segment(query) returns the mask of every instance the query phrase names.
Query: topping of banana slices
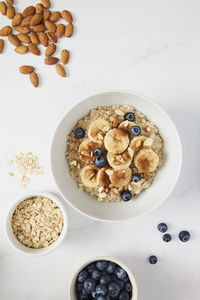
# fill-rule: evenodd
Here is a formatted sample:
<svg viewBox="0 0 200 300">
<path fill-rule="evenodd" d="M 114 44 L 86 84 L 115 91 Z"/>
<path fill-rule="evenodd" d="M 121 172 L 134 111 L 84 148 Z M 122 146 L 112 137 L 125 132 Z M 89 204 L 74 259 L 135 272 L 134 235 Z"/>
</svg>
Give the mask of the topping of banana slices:
<svg viewBox="0 0 200 300">
<path fill-rule="evenodd" d="M 131 180 L 132 172 L 130 168 L 126 168 L 128 169 L 120 170 L 113 170 L 109 169 L 105 171 L 108 175 L 111 182 L 112 186 L 120 188 L 128 184 Z"/>
<path fill-rule="evenodd" d="M 88 130 L 88 136 L 92 141 L 96 143 L 101 144 L 103 143 L 103 140 L 105 135 L 110 129 L 111 128 L 109 122 L 105 120 L 101 119 L 98 119 L 91 123 Z"/>
<path fill-rule="evenodd" d="M 135 154 L 137 152 L 144 148 L 145 149 L 151 148 L 153 141 L 151 138 L 148 138 L 144 136 L 139 136 L 134 138 L 133 138 L 131 142 L 129 147 L 134 151 Z"/>
<path fill-rule="evenodd" d="M 135 157 L 134 161 L 137 168 L 140 172 L 149 173 L 149 172 L 153 172 L 155 171 L 157 167 L 159 162 L 159 158 L 157 154 L 150 149 L 142 149 L 144 150 L 140 150 Z"/>
<path fill-rule="evenodd" d="M 110 184 L 111 183 L 108 175 L 106 171 L 106 168 L 103 168 L 99 170 L 97 176 L 97 184 L 102 187 L 108 187 Z"/>
<path fill-rule="evenodd" d="M 131 128 L 136 125 L 135 123 L 127 120 L 126 120 L 122 122 L 121 122 L 118 127 L 120 129 L 127 133 L 130 133 Z"/>
<path fill-rule="evenodd" d="M 129 144 L 129 139 L 127 134 L 123 131 L 119 129 L 114 128 L 114 129 L 109 130 L 106 135 L 104 140 L 105 148 L 106 148 L 108 152 L 110 152 L 114 154 L 119 154 L 125 151 L 127 148 Z"/>
<path fill-rule="evenodd" d="M 89 139 L 84 139 L 86 140 L 83 140 L 79 147 L 78 153 L 80 157 L 81 160 L 86 163 L 89 164 L 93 163 L 93 162 L 95 158 L 94 153 L 93 154 L 95 147 L 96 149 L 99 145 L 96 143 L 95 143 Z"/>
<path fill-rule="evenodd" d="M 82 182 L 84 185 L 90 188 L 93 188 L 97 186 L 97 180 L 98 168 L 96 168 L 96 167 L 92 165 L 87 165 L 89 166 L 85 166 L 81 171 L 81 174 L 80 174 Z"/>
<path fill-rule="evenodd" d="M 125 169 L 129 167 L 132 161 L 133 156 L 133 152 L 131 148 L 129 147 L 126 151 L 121 154 L 113 154 L 109 152 L 108 151 L 107 158 L 108 162 L 111 167 L 116 170 L 120 170 Z"/>
</svg>

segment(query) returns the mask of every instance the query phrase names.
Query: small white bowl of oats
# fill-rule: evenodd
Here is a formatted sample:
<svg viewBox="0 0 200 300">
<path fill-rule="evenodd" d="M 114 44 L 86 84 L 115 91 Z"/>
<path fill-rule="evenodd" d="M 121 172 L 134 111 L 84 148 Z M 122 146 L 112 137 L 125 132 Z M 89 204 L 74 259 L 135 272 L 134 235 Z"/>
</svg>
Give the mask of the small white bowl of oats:
<svg viewBox="0 0 200 300">
<path fill-rule="evenodd" d="M 53 194 L 44 192 L 38 193 L 27 194 L 16 201 L 10 208 L 6 217 L 5 224 L 5 232 L 10 245 L 16 250 L 21 253 L 36 256 L 44 255 L 48 254 L 57 248 L 66 236 L 68 225 L 68 220 L 65 208 L 60 199 Z"/>
</svg>

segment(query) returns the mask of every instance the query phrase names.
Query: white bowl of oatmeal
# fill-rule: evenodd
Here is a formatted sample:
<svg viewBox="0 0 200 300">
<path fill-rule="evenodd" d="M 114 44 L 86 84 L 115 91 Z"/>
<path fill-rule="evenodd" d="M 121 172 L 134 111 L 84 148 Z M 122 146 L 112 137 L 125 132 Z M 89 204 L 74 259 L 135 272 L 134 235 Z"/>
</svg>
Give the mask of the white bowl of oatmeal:
<svg viewBox="0 0 200 300">
<path fill-rule="evenodd" d="M 6 236 L 11 246 L 20 253 L 36 256 L 44 255 L 48 254 L 57 248 L 64 239 L 66 235 L 68 226 L 68 220 L 65 208 L 59 198 L 53 194 L 40 192 L 42 193 L 37 193 L 27 194 L 16 201 L 10 208 L 6 217 L 5 224 L 5 230 Z"/>
<path fill-rule="evenodd" d="M 81 101 L 65 114 L 55 131 L 51 146 L 51 166 L 53 175 L 59 190 L 66 200 L 76 209 L 80 212 L 95 219 L 109 221 L 127 220 L 144 214 L 156 208 L 170 195 L 178 179 L 182 161 L 182 150 L 179 136 L 174 124 L 168 115 L 158 106 L 143 96 L 131 92 L 113 91 L 91 96 Z"/>
</svg>

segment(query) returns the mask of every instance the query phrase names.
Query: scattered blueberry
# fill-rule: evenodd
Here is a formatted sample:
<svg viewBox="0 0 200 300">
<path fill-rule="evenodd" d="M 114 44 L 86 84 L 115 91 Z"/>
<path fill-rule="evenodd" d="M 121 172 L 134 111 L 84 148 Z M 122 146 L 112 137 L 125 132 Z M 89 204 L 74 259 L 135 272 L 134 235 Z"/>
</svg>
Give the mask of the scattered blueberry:
<svg viewBox="0 0 200 300">
<path fill-rule="evenodd" d="M 111 277 L 108 275 L 103 275 L 100 279 L 100 284 L 107 285 L 110 281 L 111 283 Z"/>
<path fill-rule="evenodd" d="M 107 269 L 106 268 L 107 273 L 112 274 L 115 272 L 116 266 L 113 262 L 109 262 Z"/>
<path fill-rule="evenodd" d="M 153 255 L 149 257 L 149 260 L 150 264 L 156 264 L 158 260 L 156 256 Z"/>
<path fill-rule="evenodd" d="M 92 278 L 97 281 L 100 279 L 101 275 L 100 271 L 96 269 L 92 272 Z"/>
<path fill-rule="evenodd" d="M 79 283 L 83 283 L 88 276 L 88 273 L 84 270 L 80 272 L 78 276 L 77 280 Z"/>
<path fill-rule="evenodd" d="M 127 277 L 127 272 L 123 269 L 121 267 L 117 267 L 116 271 L 115 272 L 116 275 L 118 279 L 123 280 Z"/>
<path fill-rule="evenodd" d="M 130 293 L 132 290 L 132 284 L 131 286 L 130 282 L 128 282 L 125 284 L 125 288 L 126 292 Z"/>
<path fill-rule="evenodd" d="M 131 112 L 129 112 L 124 115 L 124 119 L 129 121 L 134 122 L 135 120 L 135 114 Z"/>
<path fill-rule="evenodd" d="M 84 137 L 85 135 L 85 130 L 82 128 L 80 127 L 76 129 L 75 132 L 75 137 L 79 139 Z"/>
<path fill-rule="evenodd" d="M 190 240 L 190 233 L 187 231 L 181 231 L 179 234 L 179 238 L 182 242 L 186 242 Z"/>
<path fill-rule="evenodd" d="M 132 193 L 129 191 L 124 191 L 121 193 L 121 197 L 123 201 L 130 201 L 132 197 Z"/>
<path fill-rule="evenodd" d="M 104 285 L 97 285 L 95 291 L 97 296 L 101 296 L 99 295 L 105 296 L 107 293 L 107 287 Z"/>
<path fill-rule="evenodd" d="M 135 136 L 139 136 L 141 132 L 141 128 L 138 126 L 133 126 L 130 131 L 131 135 Z"/>
<path fill-rule="evenodd" d="M 88 294 L 94 291 L 96 284 L 94 279 L 92 278 L 87 278 L 84 282 L 84 288 Z"/>
<path fill-rule="evenodd" d="M 171 235 L 169 234 L 164 234 L 163 237 L 163 241 L 166 242 L 170 242 L 171 240 Z"/>
<path fill-rule="evenodd" d="M 163 233 L 165 233 L 168 229 L 167 225 L 165 223 L 161 223 L 157 226 L 159 231 Z"/>
<path fill-rule="evenodd" d="M 122 291 L 119 296 L 119 300 L 129 300 L 129 295 L 126 291 Z"/>
<path fill-rule="evenodd" d="M 93 152 L 96 157 L 97 155 L 97 157 L 102 155 L 103 152 L 101 148 L 100 147 L 96 147 L 98 148 L 95 148 L 94 152 Z"/>
<path fill-rule="evenodd" d="M 115 282 L 117 283 L 120 289 L 120 290 L 124 289 L 125 283 L 121 280 L 117 279 Z"/>
<path fill-rule="evenodd" d="M 111 282 L 110 284 L 109 282 L 108 289 L 108 295 L 113 298 L 117 297 L 119 295 L 120 289 L 117 283 L 113 282 Z"/>
<path fill-rule="evenodd" d="M 118 281 L 118 277 L 117 279 L 116 275 L 112 274 L 114 275 L 111 275 L 111 278 L 113 282 L 117 282 Z"/>
<path fill-rule="evenodd" d="M 107 163 L 107 159 L 103 156 L 102 155 L 97 157 L 96 157 L 94 161 L 94 165 L 99 168 L 100 168 L 104 167 Z"/>
<path fill-rule="evenodd" d="M 142 177 L 141 176 L 140 174 L 136 173 L 134 175 L 133 173 L 132 180 L 132 181 L 136 182 L 136 183 L 140 181 Z"/>
<path fill-rule="evenodd" d="M 79 292 L 81 292 L 83 289 L 83 284 L 82 283 L 78 283 L 76 286 L 76 290 Z"/>
<path fill-rule="evenodd" d="M 88 264 L 87 269 L 88 273 L 93 273 L 94 270 L 95 272 L 96 268 L 96 267 L 94 263 L 93 263 L 89 265 Z"/>
</svg>

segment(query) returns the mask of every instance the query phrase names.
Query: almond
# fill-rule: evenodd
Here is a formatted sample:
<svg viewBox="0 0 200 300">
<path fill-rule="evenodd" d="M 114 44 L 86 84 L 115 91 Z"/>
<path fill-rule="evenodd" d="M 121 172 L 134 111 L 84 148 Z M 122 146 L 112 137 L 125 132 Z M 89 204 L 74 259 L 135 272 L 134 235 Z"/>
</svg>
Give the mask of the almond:
<svg viewBox="0 0 200 300">
<path fill-rule="evenodd" d="M 30 75 L 30 80 L 32 84 L 34 87 L 38 87 L 39 83 L 39 79 L 37 74 L 34 72 L 30 73 L 29 77 Z"/>
<path fill-rule="evenodd" d="M 47 65 L 51 65 L 56 64 L 59 60 L 59 59 L 55 57 L 50 56 L 44 59 L 44 63 Z"/>
<path fill-rule="evenodd" d="M 38 34 L 39 39 L 42 45 L 44 45 L 46 48 L 48 45 L 48 38 L 46 33 L 42 32 Z"/>
<path fill-rule="evenodd" d="M 16 46 L 16 47 L 21 45 L 21 42 L 15 34 L 9 34 L 8 37 L 8 39 L 10 42 L 11 43 L 15 46 Z"/>
<path fill-rule="evenodd" d="M 49 31 L 55 33 L 57 28 L 57 26 L 52 22 L 48 20 L 47 20 L 43 23 L 45 23 L 45 25 L 48 30 Z"/>
<path fill-rule="evenodd" d="M 70 12 L 66 10 L 63 10 L 62 13 L 63 20 L 64 18 L 68 23 L 72 23 L 73 21 L 73 20 L 72 16 Z"/>
<path fill-rule="evenodd" d="M 32 43 L 36 45 L 40 44 L 39 38 L 37 33 L 33 31 L 31 31 L 30 34 L 30 39 Z"/>
<path fill-rule="evenodd" d="M 31 53 L 35 55 L 40 55 L 41 54 L 40 49 L 37 47 L 38 46 L 32 43 L 30 43 L 29 45 L 28 43 L 28 48 Z"/>
<path fill-rule="evenodd" d="M 2 39 L 0 39 L 0 53 L 2 53 L 4 48 L 4 40 Z"/>
<path fill-rule="evenodd" d="M 51 15 L 50 20 L 52 22 L 57 22 L 61 17 L 61 13 L 59 11 L 55 11 L 57 12 L 53 12 Z"/>
<path fill-rule="evenodd" d="M 57 37 L 55 33 L 51 32 L 47 32 L 47 35 L 50 41 L 54 43 L 57 43 Z"/>
<path fill-rule="evenodd" d="M 38 32 L 42 32 L 46 30 L 46 28 L 44 24 L 37 24 L 39 25 L 32 26 L 33 31 Z"/>
<path fill-rule="evenodd" d="M 43 14 L 43 10 L 44 8 L 42 4 L 41 3 L 37 3 L 39 4 L 36 4 L 35 9 L 36 7 L 36 13 L 39 14 Z"/>
<path fill-rule="evenodd" d="M 17 34 L 18 39 L 22 42 L 25 43 L 30 43 L 31 40 L 30 40 L 29 36 L 28 36 L 24 34 L 20 33 L 21 34 Z"/>
<path fill-rule="evenodd" d="M 12 33 L 12 28 L 10 26 L 7 26 L 3 27 L 0 31 L 0 36 L 7 36 Z"/>
<path fill-rule="evenodd" d="M 24 74 L 28 74 L 32 73 L 35 69 L 33 66 L 25 65 L 21 66 L 19 69 L 20 73 Z"/>
<path fill-rule="evenodd" d="M 3 1 L 1 1 L 0 4 L 0 11 L 2 15 L 6 15 L 7 7 L 6 3 Z"/>
<path fill-rule="evenodd" d="M 64 35 L 65 31 L 65 27 L 64 24 L 59 24 L 57 27 L 57 33 L 56 31 L 58 38 L 60 38 Z"/>
<path fill-rule="evenodd" d="M 14 17 L 12 21 L 12 26 L 15 27 L 20 25 L 22 21 L 22 17 L 21 13 L 17 13 Z"/>
<path fill-rule="evenodd" d="M 22 46 L 19 46 L 15 48 L 15 52 L 19 54 L 24 54 L 28 51 L 28 47 L 24 45 L 20 45 Z"/>
<path fill-rule="evenodd" d="M 7 0 L 5 1 L 9 4 L 7 5 L 11 5 L 11 7 L 14 3 L 13 0 Z"/>
<path fill-rule="evenodd" d="M 61 55 L 61 59 L 63 64 L 67 64 L 69 59 L 70 55 L 68 50 L 64 49 L 63 51 L 62 49 Z"/>
<path fill-rule="evenodd" d="M 26 34 L 30 32 L 30 28 L 26 26 L 18 26 L 14 28 L 16 29 L 15 30 L 21 33 L 22 33 Z"/>
<path fill-rule="evenodd" d="M 22 13 L 22 15 L 24 18 L 31 15 L 34 15 L 36 10 L 34 6 L 29 6 L 27 7 L 26 7 Z"/>
<path fill-rule="evenodd" d="M 71 23 L 67 25 L 65 31 L 65 36 L 67 37 L 71 37 L 73 33 L 74 29 L 73 23 L 72 25 Z"/>
<path fill-rule="evenodd" d="M 58 74 L 62 77 L 66 77 L 66 72 L 64 68 L 61 64 L 57 64 L 56 66 L 56 70 Z"/>
<path fill-rule="evenodd" d="M 29 16 L 28 16 L 24 18 L 23 19 L 21 23 L 22 26 L 30 26 L 31 21 L 33 16 L 31 15 Z"/>
<path fill-rule="evenodd" d="M 6 11 L 7 16 L 9 19 L 13 19 L 15 15 L 15 8 L 12 6 L 8 6 L 7 9 L 7 13 Z"/>
<path fill-rule="evenodd" d="M 50 1 L 48 0 L 43 0 L 41 1 L 43 6 L 45 7 L 43 8 L 50 8 L 51 4 L 50 6 Z"/>
<path fill-rule="evenodd" d="M 32 18 L 30 24 L 32 26 L 37 25 L 41 23 L 43 19 L 43 16 L 40 14 L 35 14 Z"/>
<path fill-rule="evenodd" d="M 50 9 L 49 11 L 48 9 L 44 11 L 43 18 L 44 16 L 44 21 L 49 20 L 51 16 L 51 14 Z"/>
<path fill-rule="evenodd" d="M 50 44 L 47 48 L 45 52 L 45 56 L 49 57 L 50 56 L 54 54 L 56 50 L 56 45 L 52 43 L 53 44 Z"/>
</svg>

